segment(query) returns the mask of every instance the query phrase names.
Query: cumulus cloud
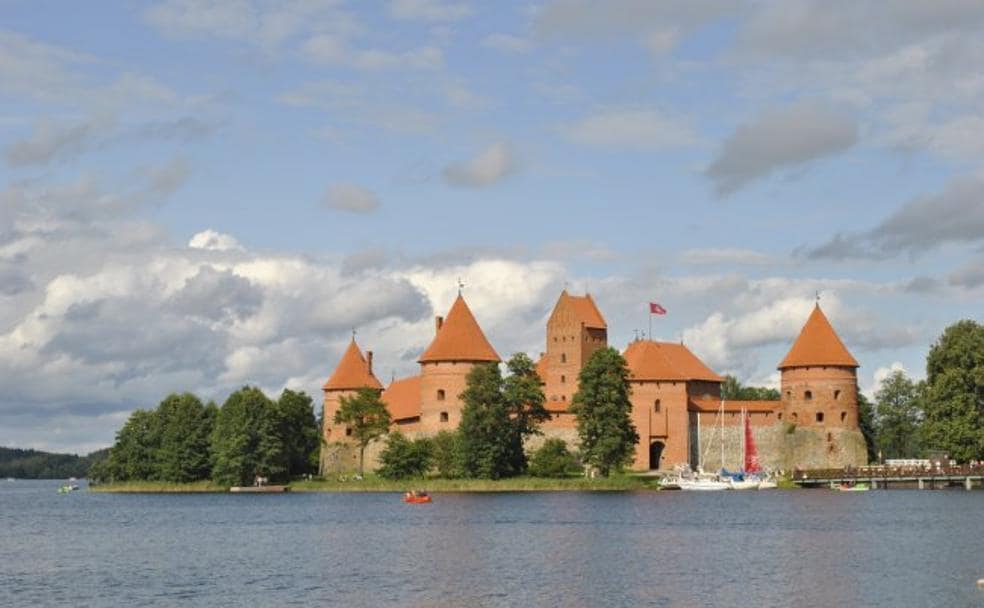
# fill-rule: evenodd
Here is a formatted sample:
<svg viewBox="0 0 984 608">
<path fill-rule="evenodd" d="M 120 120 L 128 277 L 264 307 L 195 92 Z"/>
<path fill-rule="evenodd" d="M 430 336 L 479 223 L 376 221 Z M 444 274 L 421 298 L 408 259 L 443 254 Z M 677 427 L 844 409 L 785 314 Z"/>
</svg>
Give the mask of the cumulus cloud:
<svg viewBox="0 0 984 608">
<path fill-rule="evenodd" d="M 211 229 L 207 229 L 193 235 L 188 244 L 188 248 L 215 251 L 242 251 L 243 247 L 240 244 L 233 236 L 215 231 Z"/>
<path fill-rule="evenodd" d="M 607 147 L 619 147 L 641 149 L 668 149 L 692 146 L 698 143 L 698 138 L 685 118 L 671 116 L 655 110 L 645 109 L 608 109 L 585 117 L 561 130 L 569 140 L 579 143 Z"/>
<path fill-rule="evenodd" d="M 322 202 L 323 206 L 329 209 L 364 214 L 371 213 L 379 207 L 378 197 L 369 189 L 353 184 L 340 183 L 331 185 Z"/>
<path fill-rule="evenodd" d="M 489 186 L 502 180 L 518 170 L 519 166 L 518 160 L 509 144 L 505 142 L 498 142 L 482 150 L 475 156 L 467 160 L 449 164 L 442 172 L 444 179 L 454 186 L 479 188 Z"/>
<path fill-rule="evenodd" d="M 825 243 L 802 251 L 807 257 L 817 259 L 887 258 L 902 254 L 915 255 L 949 244 L 972 244 L 984 241 L 984 204 L 981 197 L 984 190 L 984 180 L 976 177 L 961 177 L 950 182 L 943 192 L 933 195 L 914 198 L 869 231 L 839 233 Z"/>
<path fill-rule="evenodd" d="M 844 151 L 857 143 L 858 129 L 854 120 L 815 101 L 803 101 L 793 105 L 761 112 L 739 128 L 724 141 L 718 154 L 706 170 L 706 174 L 714 183 L 717 194 L 722 197 L 731 194 L 753 181 L 770 175 L 781 170 L 799 166 Z"/>
<path fill-rule="evenodd" d="M 908 375 L 908 371 L 902 362 L 896 361 L 886 366 L 879 367 L 872 373 L 870 383 L 862 381 L 862 391 L 867 398 L 873 401 L 876 393 L 881 389 L 884 382 L 892 375 L 896 372 L 901 372 Z"/>
</svg>

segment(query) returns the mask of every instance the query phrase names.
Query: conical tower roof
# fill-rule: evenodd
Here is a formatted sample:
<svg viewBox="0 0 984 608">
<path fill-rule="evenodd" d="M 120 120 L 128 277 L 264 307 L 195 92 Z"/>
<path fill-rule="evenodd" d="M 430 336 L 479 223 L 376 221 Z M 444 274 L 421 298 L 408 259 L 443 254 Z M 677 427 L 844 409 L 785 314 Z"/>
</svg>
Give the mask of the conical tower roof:
<svg viewBox="0 0 984 608">
<path fill-rule="evenodd" d="M 817 304 L 789 352 L 777 368 L 781 370 L 794 367 L 809 367 L 824 366 L 847 367 L 859 367 L 858 363 L 847 349 L 820 308 Z"/>
<path fill-rule="evenodd" d="M 383 389 L 382 385 L 373 374 L 367 361 L 360 350 L 353 337 L 334 372 L 323 386 L 323 390 L 355 390 L 363 388 Z"/>
<path fill-rule="evenodd" d="M 463 361 L 472 362 L 500 362 L 500 358 L 488 341 L 462 296 L 459 294 L 430 345 L 420 357 L 419 362 Z"/>
</svg>

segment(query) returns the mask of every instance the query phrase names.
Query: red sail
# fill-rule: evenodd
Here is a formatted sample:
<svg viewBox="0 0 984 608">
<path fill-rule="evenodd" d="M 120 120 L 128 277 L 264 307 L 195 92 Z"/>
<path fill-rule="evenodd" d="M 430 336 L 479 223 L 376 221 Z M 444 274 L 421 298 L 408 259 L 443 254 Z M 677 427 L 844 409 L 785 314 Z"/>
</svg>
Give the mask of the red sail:
<svg viewBox="0 0 984 608">
<path fill-rule="evenodd" d="M 750 417 L 746 412 L 745 421 L 745 442 L 744 469 L 746 473 L 755 473 L 761 470 L 750 423 Z"/>
</svg>

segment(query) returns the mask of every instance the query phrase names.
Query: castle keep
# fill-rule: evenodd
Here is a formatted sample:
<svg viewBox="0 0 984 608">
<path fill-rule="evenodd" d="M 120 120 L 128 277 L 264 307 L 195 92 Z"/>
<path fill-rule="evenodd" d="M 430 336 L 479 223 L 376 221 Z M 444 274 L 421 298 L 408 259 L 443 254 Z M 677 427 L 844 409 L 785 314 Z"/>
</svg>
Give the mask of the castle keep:
<svg viewBox="0 0 984 608">
<path fill-rule="evenodd" d="M 710 469 L 742 467 L 740 448 L 745 416 L 749 419 L 763 467 L 778 469 L 854 466 L 867 464 L 865 444 L 858 425 L 857 364 L 817 304 L 785 358 L 778 366 L 781 376 L 781 399 L 777 401 L 737 401 L 720 399 L 722 379 L 683 344 L 636 339 L 623 352 L 630 374 L 632 419 L 640 438 L 631 467 L 636 470 L 668 469 L 681 462 Z M 501 361 L 460 293 L 445 317 L 436 317 L 434 339 L 419 358 L 420 374 L 394 380 L 385 389 L 372 372 L 372 351 L 363 354 L 353 339 L 324 387 L 324 437 L 329 446 L 322 453 L 322 467 L 327 471 L 352 469 L 354 453 L 346 439 L 348 430 L 332 421 L 342 398 L 364 387 L 379 391 L 392 416 L 394 429 L 414 438 L 457 428 L 463 405 L 459 396 L 465 388 L 465 378 L 474 365 Z M 577 449 L 576 419 L 568 410 L 577 387 L 579 373 L 594 351 L 608 346 L 607 323 L 591 295 L 572 296 L 563 290 L 546 324 L 546 347 L 536 363 L 551 418 L 541 426 L 544 436 L 531 439 L 531 449 L 548 437 L 560 437 Z M 367 452 L 367 463 L 372 466 L 381 446 L 376 442 Z"/>
</svg>

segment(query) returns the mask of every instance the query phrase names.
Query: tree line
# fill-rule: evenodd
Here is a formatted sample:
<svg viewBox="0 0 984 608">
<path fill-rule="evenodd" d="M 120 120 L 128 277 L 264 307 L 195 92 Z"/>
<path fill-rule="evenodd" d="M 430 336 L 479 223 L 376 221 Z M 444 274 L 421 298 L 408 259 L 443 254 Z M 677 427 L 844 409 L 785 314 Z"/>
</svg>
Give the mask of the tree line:
<svg viewBox="0 0 984 608">
<path fill-rule="evenodd" d="M 0 447 L 0 478 L 35 479 L 53 479 L 75 477 L 85 477 L 93 464 L 105 458 L 108 454 L 108 448 L 96 451 L 84 456 L 73 454 L 54 453 L 30 449 L 21 449 Z"/>
<path fill-rule="evenodd" d="M 88 477 L 98 481 L 112 482 L 138 480 L 162 481 L 183 483 L 210 479 L 223 485 L 250 485 L 258 475 L 275 481 L 316 472 L 320 446 L 320 429 L 313 412 L 311 398 L 303 392 L 284 390 L 276 401 L 270 399 L 259 388 L 247 386 L 232 393 L 220 407 L 211 402 L 206 405 L 192 393 L 170 394 L 153 410 L 135 410 L 119 432 L 107 458 L 93 466 Z"/>
<path fill-rule="evenodd" d="M 579 439 L 578 451 L 573 455 L 561 439 L 547 439 L 535 453 L 528 454 L 524 448 L 527 439 L 540 433 L 539 426 L 551 416 L 545 407 L 545 397 L 533 361 L 523 353 L 513 355 L 506 364 L 507 374 L 503 375 L 498 364 L 476 364 L 466 377 L 461 422 L 456 430 L 442 432 L 430 438 L 408 439 L 399 432 L 389 433 L 391 419 L 378 391 L 364 389 L 342 400 L 334 422 L 347 425 L 360 452 L 360 473 L 367 444 L 388 434 L 380 459 L 379 476 L 392 479 L 423 476 L 433 471 L 441 477 L 496 479 L 527 474 L 548 477 L 558 477 L 578 472 L 587 466 L 606 476 L 631 462 L 638 436 L 630 417 L 628 371 L 624 358 L 613 347 L 595 351 L 579 375 L 579 391 L 574 395 L 570 410 L 575 414 Z"/>
<path fill-rule="evenodd" d="M 874 396 L 874 403 L 869 405 L 870 447 L 873 459 L 926 457 L 935 453 L 942 453 L 959 462 L 984 460 L 984 325 L 971 320 L 963 320 L 949 326 L 931 347 L 926 357 L 926 379 L 916 382 L 902 371 L 893 371 L 883 382 Z"/>
</svg>

